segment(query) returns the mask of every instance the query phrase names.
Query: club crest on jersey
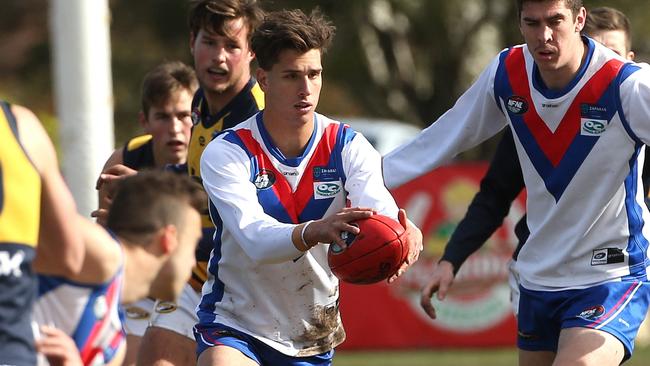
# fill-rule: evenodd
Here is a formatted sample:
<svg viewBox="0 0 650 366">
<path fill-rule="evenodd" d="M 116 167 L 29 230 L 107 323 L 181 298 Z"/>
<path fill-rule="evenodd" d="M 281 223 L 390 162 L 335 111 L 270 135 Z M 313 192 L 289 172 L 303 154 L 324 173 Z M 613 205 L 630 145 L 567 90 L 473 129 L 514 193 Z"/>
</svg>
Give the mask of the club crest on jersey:
<svg viewBox="0 0 650 366">
<path fill-rule="evenodd" d="M 590 321 L 596 320 L 597 319 L 602 316 L 605 312 L 605 307 L 602 305 L 596 305 L 598 306 L 593 306 L 586 309 L 581 312 L 577 317 Z"/>
<path fill-rule="evenodd" d="M 516 115 L 520 115 L 526 113 L 528 110 L 528 103 L 524 97 L 514 95 L 509 97 L 507 101 L 506 108 L 512 113 Z"/>
<path fill-rule="evenodd" d="M 257 189 L 261 190 L 270 188 L 274 184 L 276 180 L 275 174 L 271 171 L 266 169 L 262 169 L 256 176 L 254 180 L 254 184 Z"/>
<path fill-rule="evenodd" d="M 318 200 L 319 199 L 326 199 L 330 198 L 334 196 L 340 192 L 342 188 L 340 182 L 314 182 L 314 198 Z"/>
</svg>

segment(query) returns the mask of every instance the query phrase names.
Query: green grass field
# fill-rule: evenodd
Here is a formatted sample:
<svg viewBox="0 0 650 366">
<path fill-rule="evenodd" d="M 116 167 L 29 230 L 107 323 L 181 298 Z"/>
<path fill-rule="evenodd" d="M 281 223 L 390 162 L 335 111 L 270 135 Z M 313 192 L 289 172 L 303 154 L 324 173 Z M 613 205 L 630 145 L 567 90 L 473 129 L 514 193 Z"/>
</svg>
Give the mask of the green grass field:
<svg viewBox="0 0 650 366">
<path fill-rule="evenodd" d="M 462 350 L 437 350 L 425 351 L 419 350 L 399 352 L 373 351 L 356 352 L 348 351 L 337 351 L 332 365 L 336 366 L 478 366 L 517 366 L 517 353 L 515 349 L 486 350 Z M 632 359 L 623 365 L 627 366 L 645 366 L 650 365 L 650 347 L 636 349 Z"/>
</svg>

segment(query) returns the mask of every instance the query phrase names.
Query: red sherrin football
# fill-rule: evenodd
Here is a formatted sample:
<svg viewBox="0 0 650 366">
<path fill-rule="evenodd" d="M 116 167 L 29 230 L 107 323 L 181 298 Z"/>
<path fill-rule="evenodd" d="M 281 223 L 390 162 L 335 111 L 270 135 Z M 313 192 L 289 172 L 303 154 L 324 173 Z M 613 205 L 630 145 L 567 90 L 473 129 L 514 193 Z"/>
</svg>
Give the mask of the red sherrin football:
<svg viewBox="0 0 650 366">
<path fill-rule="evenodd" d="M 355 284 L 371 284 L 386 279 L 395 273 L 407 255 L 407 248 L 402 239 L 405 230 L 398 221 L 386 216 L 377 214 L 365 219 L 356 221 L 352 224 L 359 226 L 360 232 L 357 236 L 346 232 L 342 233 L 348 245 L 347 249 L 343 250 L 336 244 L 330 245 L 328 253 L 328 263 L 333 273 L 342 281 Z"/>
</svg>

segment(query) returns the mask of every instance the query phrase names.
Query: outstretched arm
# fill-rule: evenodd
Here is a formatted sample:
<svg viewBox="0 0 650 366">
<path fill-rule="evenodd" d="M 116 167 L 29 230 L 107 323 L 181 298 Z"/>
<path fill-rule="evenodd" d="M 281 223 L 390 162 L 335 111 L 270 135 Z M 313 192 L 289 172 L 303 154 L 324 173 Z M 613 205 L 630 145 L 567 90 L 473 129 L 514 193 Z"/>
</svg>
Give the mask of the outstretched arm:
<svg viewBox="0 0 650 366">
<path fill-rule="evenodd" d="M 458 225 L 446 247 L 441 259 L 434 269 L 429 281 L 422 291 L 421 298 L 421 305 L 427 314 L 432 318 L 436 317 L 435 309 L 431 303 L 431 298 L 436 292 L 438 300 L 443 300 L 452 284 L 460 267 L 469 256 L 479 249 L 502 224 L 509 211 L 511 204 L 524 187 L 523 178 L 511 130 L 507 129 L 503 136 L 487 172 L 481 182 L 480 189 L 471 203 L 465 216 Z"/>
</svg>

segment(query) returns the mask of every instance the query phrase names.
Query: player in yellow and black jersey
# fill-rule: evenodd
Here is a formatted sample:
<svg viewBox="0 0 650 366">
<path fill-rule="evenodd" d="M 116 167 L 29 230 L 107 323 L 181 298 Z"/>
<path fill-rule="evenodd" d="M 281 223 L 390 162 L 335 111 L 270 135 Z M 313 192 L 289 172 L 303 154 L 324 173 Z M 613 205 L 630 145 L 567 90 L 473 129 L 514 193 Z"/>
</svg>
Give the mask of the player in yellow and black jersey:
<svg viewBox="0 0 650 366">
<path fill-rule="evenodd" d="M 58 276 L 80 271 L 83 258 L 83 247 L 80 238 L 66 218 L 76 214 L 75 204 L 58 170 L 55 153 L 52 144 L 37 118 L 27 109 L 0 101 L 0 364 L 21 365 L 34 365 L 36 361 L 34 338 L 30 324 L 33 304 L 36 294 L 36 279 L 33 266 L 43 272 Z"/>
<path fill-rule="evenodd" d="M 189 176 L 201 182 L 200 167 L 200 159 L 204 149 L 214 136 L 223 130 L 232 127 L 248 118 L 263 108 L 263 93 L 254 79 L 250 78 L 243 89 L 225 107 L 211 115 L 209 107 L 202 88 L 198 90 L 192 103 L 192 120 L 193 124 L 187 162 Z M 210 219 L 207 208 L 202 214 L 202 223 L 204 234 L 197 248 L 196 255 L 197 264 L 193 271 L 190 283 L 197 292 L 201 292 L 201 287 L 208 277 L 206 269 L 208 260 L 213 247 L 212 237 L 214 232 L 214 225 Z"/>
<path fill-rule="evenodd" d="M 143 79 L 141 95 L 142 101 L 142 109 L 139 114 L 139 121 L 146 134 L 131 139 L 121 148 L 116 150 L 107 161 L 104 168 L 118 164 L 122 164 L 132 169 L 139 170 L 146 168 L 163 168 L 168 164 L 178 164 L 186 161 L 191 125 L 191 115 L 190 110 L 192 97 L 198 86 L 196 76 L 192 68 L 179 61 L 165 62 L 151 70 Z"/>
</svg>

